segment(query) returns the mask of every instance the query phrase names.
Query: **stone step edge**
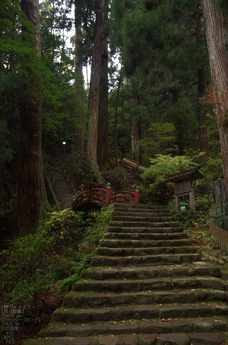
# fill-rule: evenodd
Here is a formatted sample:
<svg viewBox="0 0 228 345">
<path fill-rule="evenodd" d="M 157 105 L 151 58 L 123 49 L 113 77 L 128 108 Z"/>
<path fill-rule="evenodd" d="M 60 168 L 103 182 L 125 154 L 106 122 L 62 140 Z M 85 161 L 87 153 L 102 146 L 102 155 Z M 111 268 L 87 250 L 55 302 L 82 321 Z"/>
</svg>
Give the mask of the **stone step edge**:
<svg viewBox="0 0 228 345">
<path fill-rule="evenodd" d="M 213 277 L 221 278 L 221 271 L 220 267 L 203 265 L 199 266 L 193 265 L 200 263 L 196 262 L 187 266 L 185 265 L 173 265 L 163 266 L 147 267 L 121 268 L 101 268 L 91 267 L 82 271 L 81 278 L 91 279 L 98 280 L 109 279 L 115 277 L 115 279 L 136 279 L 141 280 L 155 278 L 167 277 L 194 276 L 202 276 L 209 275 Z"/>
<path fill-rule="evenodd" d="M 112 216 L 131 216 L 148 217 L 146 216 L 151 217 L 157 216 L 155 217 L 164 216 L 173 217 L 173 213 L 167 210 L 138 210 L 132 209 L 134 210 L 124 210 L 126 211 L 118 210 L 114 210 L 114 213 L 113 211 Z"/>
<path fill-rule="evenodd" d="M 135 222 L 134 220 L 130 221 L 126 221 L 111 220 L 110 225 L 110 226 L 114 226 L 125 227 L 127 223 L 127 227 L 149 227 L 179 227 L 180 225 L 178 221 L 139 221 Z M 135 225 L 130 225 L 133 224 Z M 144 224 L 146 225 L 141 225 Z"/>
<path fill-rule="evenodd" d="M 172 340 L 172 344 L 182 344 L 189 345 L 193 343 L 191 342 L 197 339 L 205 344 L 208 339 L 212 340 L 216 341 L 219 345 L 223 343 L 227 340 L 227 335 L 223 332 L 218 332 L 214 333 L 208 332 L 199 332 L 197 333 L 178 333 L 160 334 L 150 333 L 146 334 L 118 335 L 114 335 L 83 337 L 78 338 L 72 337 L 57 337 L 59 338 L 50 337 L 47 339 L 42 338 L 34 339 L 29 339 L 22 343 L 25 345 L 40 345 L 44 344 L 53 345 L 73 345 L 77 344 L 90 345 L 119 345 L 117 344 L 126 345 L 158 345 L 167 341 Z"/>
<path fill-rule="evenodd" d="M 72 291 L 89 291 L 87 290 L 89 287 L 90 291 L 97 291 L 90 289 L 101 288 L 109 289 L 110 293 L 121 293 L 120 288 L 124 288 L 125 285 L 129 292 L 130 291 L 137 293 L 145 292 L 149 291 L 153 291 L 159 293 L 170 291 L 187 291 L 204 289 L 205 291 L 209 290 L 216 291 L 227 291 L 228 289 L 227 285 L 222 279 L 214 277 L 207 278 L 203 277 L 190 277 L 186 278 L 165 278 L 157 279 L 131 280 L 101 280 L 103 281 L 81 279 L 73 284 Z M 143 289 L 138 291 L 130 290 L 130 285 L 136 286 L 139 289 Z"/>
<path fill-rule="evenodd" d="M 147 233 L 151 234 L 156 233 L 151 231 L 158 231 L 158 233 L 162 233 L 164 232 L 168 233 L 177 232 L 184 232 L 184 228 L 180 226 L 172 227 L 157 227 L 153 228 L 149 227 L 120 227 L 110 226 L 107 228 L 107 232 L 114 233 L 135 233 L 139 234 L 143 233 L 147 234 Z"/>
<path fill-rule="evenodd" d="M 212 317 L 221 316 L 228 316 L 228 305 L 220 303 L 211 304 L 203 303 L 188 303 L 172 305 L 168 304 L 132 305 L 120 307 L 116 306 L 115 307 L 85 308 L 72 308 L 62 307 L 58 309 L 53 313 L 52 320 L 54 322 L 76 323 L 89 322 L 108 322 L 115 321 L 120 323 L 127 320 L 148 320 L 172 318 L 187 318 L 201 316 Z"/>
<path fill-rule="evenodd" d="M 196 261 L 201 261 L 201 255 L 197 253 L 190 253 L 188 254 L 166 254 L 148 255 L 144 256 L 140 255 L 136 256 L 125 256 L 121 257 L 113 256 L 99 256 L 97 255 L 92 258 L 91 263 L 92 267 L 103 267 L 107 266 L 112 267 L 116 267 L 116 265 L 121 265 L 120 269 L 123 265 L 140 266 L 154 266 L 162 263 L 167 265 L 174 264 L 190 263 Z"/>
<path fill-rule="evenodd" d="M 102 252 L 108 251 L 106 252 L 111 253 L 111 256 L 120 256 L 122 251 L 123 252 L 127 252 L 122 254 L 124 255 L 123 256 L 127 255 L 130 256 L 137 256 L 137 252 L 144 251 L 144 254 L 138 254 L 141 255 L 164 255 L 183 254 L 183 247 L 178 246 L 176 247 L 156 247 L 130 248 L 118 248 L 102 247 L 98 247 L 96 250 L 97 255 L 108 255 L 106 254 L 102 254 Z M 199 246 L 185 246 L 184 248 L 188 249 L 187 250 L 191 249 L 187 254 L 189 254 L 196 253 L 199 248 Z M 150 252 L 153 251 L 160 251 L 160 253 L 156 254 L 145 254 L 146 251 Z M 161 253 L 161 251 L 168 251 L 168 253 Z M 131 253 L 133 254 L 128 253 L 126 253 L 130 251 L 135 253 L 136 254 Z M 101 252 L 100 254 L 98 253 Z"/>
<path fill-rule="evenodd" d="M 206 292 L 199 289 L 194 292 L 173 292 L 169 290 L 166 294 L 161 292 L 161 293 L 154 294 L 150 291 L 139 293 L 141 292 L 123 293 L 125 292 L 115 294 L 108 292 L 104 293 L 97 293 L 92 291 L 87 294 L 81 294 L 80 291 L 75 291 L 71 292 L 64 298 L 63 307 L 68 308 L 88 308 L 86 309 L 108 307 L 116 308 L 119 304 L 120 308 L 127 307 L 127 309 L 129 305 L 166 305 L 167 303 L 171 303 L 176 306 L 178 303 L 182 303 L 189 304 L 187 303 L 200 304 L 205 303 L 208 297 L 211 299 L 211 303 L 227 303 L 227 291 L 216 291 Z"/>
<path fill-rule="evenodd" d="M 115 235 L 117 240 L 118 238 L 118 236 L 129 236 L 129 240 L 133 235 L 134 238 L 134 235 L 141 236 L 143 240 L 143 237 L 151 237 L 160 236 L 161 238 L 164 237 L 168 236 L 170 237 L 175 236 L 182 237 L 182 235 L 184 239 L 184 237 L 188 237 L 188 233 L 183 231 L 184 232 L 174 232 L 150 233 L 134 233 L 110 232 L 106 231 L 104 235 L 105 237 L 103 238 L 108 238 L 108 236 L 112 236 L 110 238 L 112 239 Z"/>
<path fill-rule="evenodd" d="M 81 323 L 77 325 L 73 324 L 67 324 L 51 322 L 46 329 L 41 330 L 37 336 L 41 337 L 70 336 L 74 337 L 76 336 L 83 337 L 102 334 L 121 335 L 127 334 L 154 333 L 163 334 L 178 333 L 203 332 L 211 330 L 223 332 L 227 332 L 228 328 L 228 323 L 218 318 L 213 318 L 190 318 L 179 320 L 173 320 L 170 318 L 166 320 L 159 321 L 155 320 L 133 320 L 129 322 L 111 322 L 101 323 L 99 322 L 90 324 L 86 323 Z"/>
<path fill-rule="evenodd" d="M 133 214 L 129 216 L 125 216 L 113 215 L 112 213 L 112 221 L 115 222 L 127 221 L 144 222 L 169 222 L 174 221 L 172 216 L 162 216 L 164 215 L 156 216 L 151 216 L 153 215 L 147 216 L 141 216 Z"/>
<path fill-rule="evenodd" d="M 139 248 L 139 247 L 143 249 L 148 247 L 148 244 L 151 248 L 173 246 L 175 247 L 180 246 L 189 246 L 193 243 L 196 244 L 191 239 L 187 238 L 177 238 L 175 239 L 166 239 L 158 240 L 160 239 L 148 240 L 144 239 L 140 240 L 114 239 L 106 239 L 100 240 L 99 246 L 101 247 L 120 248 Z"/>
</svg>

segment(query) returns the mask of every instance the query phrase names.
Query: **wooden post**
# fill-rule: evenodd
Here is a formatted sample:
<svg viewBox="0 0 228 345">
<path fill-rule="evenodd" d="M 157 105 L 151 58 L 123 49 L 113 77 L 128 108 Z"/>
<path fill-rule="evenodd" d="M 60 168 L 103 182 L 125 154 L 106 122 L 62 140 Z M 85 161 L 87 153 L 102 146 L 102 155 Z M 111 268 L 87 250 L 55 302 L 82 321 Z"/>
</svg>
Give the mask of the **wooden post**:
<svg viewBox="0 0 228 345">
<path fill-rule="evenodd" d="M 179 209 L 179 199 L 178 195 L 175 195 L 175 211 L 178 211 Z"/>
<path fill-rule="evenodd" d="M 111 199 L 111 187 L 110 183 L 107 184 L 106 195 L 106 207 L 108 207 L 110 203 Z"/>
<path fill-rule="evenodd" d="M 140 199 L 140 195 L 139 188 L 137 185 L 135 192 L 135 204 L 139 204 Z"/>
<path fill-rule="evenodd" d="M 74 211 L 74 205 L 76 198 L 77 197 L 73 196 L 72 203 L 72 211 Z"/>
<path fill-rule="evenodd" d="M 195 188 L 191 187 L 190 196 L 190 208 L 194 213 L 195 211 L 195 196 L 194 189 Z"/>
</svg>

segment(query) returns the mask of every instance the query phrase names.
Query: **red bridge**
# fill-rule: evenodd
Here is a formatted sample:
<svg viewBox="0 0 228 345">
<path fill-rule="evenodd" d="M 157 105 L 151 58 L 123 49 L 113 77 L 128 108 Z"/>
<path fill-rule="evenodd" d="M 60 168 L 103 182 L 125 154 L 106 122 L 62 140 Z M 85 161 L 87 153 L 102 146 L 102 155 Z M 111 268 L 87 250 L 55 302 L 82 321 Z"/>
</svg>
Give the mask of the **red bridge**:
<svg viewBox="0 0 228 345">
<path fill-rule="evenodd" d="M 84 192 L 75 200 L 73 200 L 72 205 L 72 210 L 74 211 L 78 209 L 83 207 L 85 205 L 90 203 L 99 204 L 105 204 L 103 205 L 108 206 L 112 203 L 122 203 L 135 204 L 139 204 L 139 199 L 140 195 L 139 191 L 139 187 L 136 187 L 136 191 L 134 192 L 125 191 L 113 192 L 111 191 L 111 187 L 109 183 L 107 185 L 107 189 L 97 188 L 92 189 Z"/>
</svg>

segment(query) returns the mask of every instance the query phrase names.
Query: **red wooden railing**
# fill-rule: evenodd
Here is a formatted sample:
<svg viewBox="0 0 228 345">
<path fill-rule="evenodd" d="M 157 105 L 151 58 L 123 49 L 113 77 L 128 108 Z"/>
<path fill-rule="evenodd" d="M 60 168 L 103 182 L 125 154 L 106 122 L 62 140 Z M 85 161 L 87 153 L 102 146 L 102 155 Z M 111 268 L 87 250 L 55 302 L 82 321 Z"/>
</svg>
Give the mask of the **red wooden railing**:
<svg viewBox="0 0 228 345">
<path fill-rule="evenodd" d="M 89 202 L 97 202 L 102 203 L 107 206 L 111 203 L 122 203 L 135 204 L 139 204 L 140 193 L 139 192 L 139 188 L 137 187 L 135 192 L 124 191 L 114 192 L 112 194 L 110 184 L 107 184 L 107 189 L 97 188 L 91 189 L 84 192 L 75 200 L 72 201 L 72 210 L 75 210 L 80 206 Z"/>
</svg>

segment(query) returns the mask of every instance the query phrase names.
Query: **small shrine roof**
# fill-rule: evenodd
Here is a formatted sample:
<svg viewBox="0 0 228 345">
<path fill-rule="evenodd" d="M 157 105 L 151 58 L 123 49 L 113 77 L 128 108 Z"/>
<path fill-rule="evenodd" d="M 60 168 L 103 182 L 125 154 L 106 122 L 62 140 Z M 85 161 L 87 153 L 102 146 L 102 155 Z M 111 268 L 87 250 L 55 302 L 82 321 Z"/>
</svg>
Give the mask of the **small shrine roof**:
<svg viewBox="0 0 228 345">
<path fill-rule="evenodd" d="M 172 182 L 174 183 L 189 180 L 196 180 L 200 179 L 204 177 L 200 171 L 199 172 L 200 167 L 197 167 L 192 169 L 184 171 L 183 171 L 179 173 L 169 176 L 168 179 L 165 180 L 165 182 Z"/>
</svg>

